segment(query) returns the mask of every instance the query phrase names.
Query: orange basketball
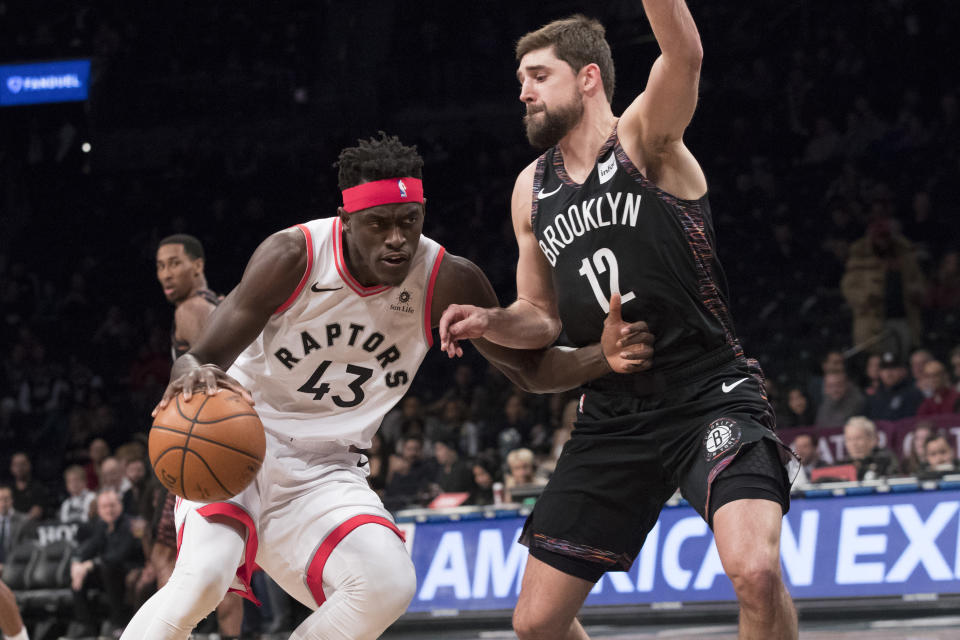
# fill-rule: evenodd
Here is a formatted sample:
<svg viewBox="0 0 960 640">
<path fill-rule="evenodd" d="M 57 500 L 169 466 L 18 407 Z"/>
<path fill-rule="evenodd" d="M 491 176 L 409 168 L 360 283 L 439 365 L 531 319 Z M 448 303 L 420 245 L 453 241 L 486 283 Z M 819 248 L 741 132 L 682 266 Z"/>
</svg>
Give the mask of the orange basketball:
<svg viewBox="0 0 960 640">
<path fill-rule="evenodd" d="M 149 456 L 156 474 L 167 489 L 188 500 L 204 502 L 216 502 L 232 497 L 244 489 L 254 478 L 261 466 L 265 452 L 265 435 L 262 423 L 253 408 L 239 394 L 221 388 L 216 395 L 210 396 L 202 392 L 194 394 L 188 403 L 179 393 L 156 417 L 149 435 Z"/>
</svg>

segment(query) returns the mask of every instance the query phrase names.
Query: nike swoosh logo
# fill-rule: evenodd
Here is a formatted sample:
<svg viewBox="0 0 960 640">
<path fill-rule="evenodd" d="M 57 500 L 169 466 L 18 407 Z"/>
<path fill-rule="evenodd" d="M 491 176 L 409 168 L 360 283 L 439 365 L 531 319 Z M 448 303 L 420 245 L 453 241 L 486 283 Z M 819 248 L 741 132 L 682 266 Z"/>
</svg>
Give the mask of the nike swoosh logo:
<svg viewBox="0 0 960 640">
<path fill-rule="evenodd" d="M 723 393 L 728 393 L 738 386 L 750 378 L 743 378 L 739 380 L 728 385 L 727 383 L 722 383 L 721 387 Z"/>
<path fill-rule="evenodd" d="M 544 199 L 553 195 L 557 193 L 561 189 L 563 185 L 562 184 L 554 190 L 550 192 L 545 192 L 541 189 L 538 194 L 538 199 Z"/>
<path fill-rule="evenodd" d="M 338 290 L 343 288 L 342 286 L 338 287 L 328 288 L 321 288 L 317 286 L 317 283 L 314 283 L 311 287 L 312 292 L 326 292 Z"/>
</svg>

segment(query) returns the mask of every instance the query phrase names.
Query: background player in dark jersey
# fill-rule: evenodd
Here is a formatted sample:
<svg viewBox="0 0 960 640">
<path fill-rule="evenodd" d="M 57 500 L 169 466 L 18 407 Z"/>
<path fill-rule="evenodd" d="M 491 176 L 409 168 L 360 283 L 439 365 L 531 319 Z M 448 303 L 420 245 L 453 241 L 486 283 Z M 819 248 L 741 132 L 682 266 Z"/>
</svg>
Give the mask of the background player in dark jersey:
<svg viewBox="0 0 960 640">
<path fill-rule="evenodd" d="M 174 359 L 186 353 L 199 336 L 208 318 L 219 302 L 219 297 L 208 288 L 204 272 L 205 259 L 203 247 L 198 239 L 188 234 L 175 234 L 162 239 L 159 244 L 156 257 L 157 277 L 162 286 L 167 300 L 175 305 L 175 315 L 171 335 L 173 355 Z"/>
<path fill-rule="evenodd" d="M 156 256 L 157 276 L 168 301 L 175 305 L 175 314 L 171 334 L 171 351 L 174 360 L 186 353 L 199 337 L 210 316 L 220 301 L 220 297 L 208 287 L 204 271 L 205 255 L 202 244 L 196 237 L 186 234 L 175 234 L 164 238 L 159 243 Z M 163 587 L 169 579 L 174 567 L 177 549 L 174 516 L 175 495 L 168 492 L 162 486 L 158 489 L 163 492 L 161 512 L 153 529 L 150 562 L 156 571 L 158 587 Z M 219 630 L 222 638 L 240 637 L 243 614 L 242 599 L 236 594 L 228 593 L 216 609 Z"/>
<path fill-rule="evenodd" d="M 698 31 L 683 0 L 645 0 L 644 7 L 662 53 L 652 66 L 646 88 L 617 119 L 610 107 L 614 86 L 614 66 L 601 24 L 580 16 L 559 20 L 521 38 L 516 49 L 528 139 L 547 152 L 520 174 L 512 198 L 513 222 L 519 245 L 516 302 L 506 309 L 450 308 L 440 323 L 442 347 L 452 355 L 458 352 L 457 339 L 481 337 L 506 346 L 533 348 L 553 343 L 562 330 L 574 345 L 596 339 L 610 299 L 611 314 L 621 305 L 624 318 L 644 318 L 657 338 L 653 365 L 638 363 L 632 375 L 610 375 L 585 386 L 576 425 L 548 485 L 527 522 L 521 540 L 531 548 L 513 624 L 520 638 L 580 639 L 588 637 L 574 616 L 603 571 L 629 569 L 664 503 L 677 488 L 712 527 L 723 568 L 732 581 L 741 606 L 740 638 L 797 638 L 796 614 L 780 573 L 779 544 L 782 515 L 789 508 L 789 482 L 784 465 L 794 462 L 773 432 L 774 422 L 758 365 L 745 357 L 732 328 L 723 273 L 717 260 L 704 172 L 681 139 L 696 106 L 702 52 Z"/>
</svg>

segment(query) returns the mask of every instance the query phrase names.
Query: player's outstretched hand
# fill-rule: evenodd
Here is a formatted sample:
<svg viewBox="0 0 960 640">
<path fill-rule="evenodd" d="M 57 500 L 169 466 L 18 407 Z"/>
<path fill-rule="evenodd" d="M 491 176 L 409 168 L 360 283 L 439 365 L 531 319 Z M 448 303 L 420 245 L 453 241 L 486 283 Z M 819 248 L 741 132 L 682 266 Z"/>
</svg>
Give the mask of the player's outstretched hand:
<svg viewBox="0 0 960 640">
<path fill-rule="evenodd" d="M 621 294 L 613 293 L 609 302 L 609 312 L 604 322 L 604 327 L 601 339 L 601 346 L 605 357 L 612 370 L 618 373 L 635 373 L 649 369 L 652 365 L 654 337 L 646 323 L 642 321 L 628 323 L 623 320 L 621 314 Z"/>
<path fill-rule="evenodd" d="M 208 395 L 215 395 L 219 389 L 228 389 L 238 394 L 252 406 L 254 402 L 252 394 L 236 380 L 229 376 L 218 366 L 211 364 L 205 364 L 193 368 L 181 376 L 170 382 L 160 402 L 154 409 L 151 415 L 155 417 L 177 394 L 182 393 L 185 401 L 189 401 L 194 393 L 204 392 Z"/>
<path fill-rule="evenodd" d="M 486 309 L 470 305 L 451 304 L 443 313 L 439 324 L 440 347 L 450 358 L 463 356 L 462 348 L 458 345 L 460 340 L 471 339 L 482 337 L 488 326 L 488 317 Z"/>
</svg>

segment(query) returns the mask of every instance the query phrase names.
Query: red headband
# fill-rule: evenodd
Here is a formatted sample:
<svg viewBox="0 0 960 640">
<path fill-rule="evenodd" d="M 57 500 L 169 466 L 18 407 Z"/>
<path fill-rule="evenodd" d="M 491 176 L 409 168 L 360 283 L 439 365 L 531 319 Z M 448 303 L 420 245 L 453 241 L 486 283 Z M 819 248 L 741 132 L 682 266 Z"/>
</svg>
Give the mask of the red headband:
<svg viewBox="0 0 960 640">
<path fill-rule="evenodd" d="M 423 203 L 423 191 L 421 179 L 410 177 L 402 177 L 368 182 L 346 189 L 342 191 L 344 209 L 348 212 L 352 212 L 384 204 L 415 202 Z"/>
</svg>

